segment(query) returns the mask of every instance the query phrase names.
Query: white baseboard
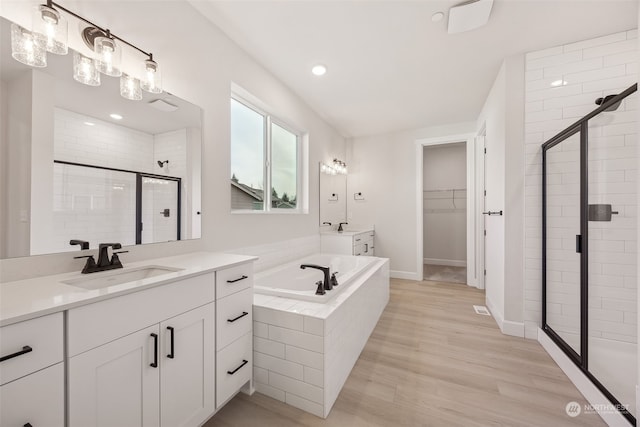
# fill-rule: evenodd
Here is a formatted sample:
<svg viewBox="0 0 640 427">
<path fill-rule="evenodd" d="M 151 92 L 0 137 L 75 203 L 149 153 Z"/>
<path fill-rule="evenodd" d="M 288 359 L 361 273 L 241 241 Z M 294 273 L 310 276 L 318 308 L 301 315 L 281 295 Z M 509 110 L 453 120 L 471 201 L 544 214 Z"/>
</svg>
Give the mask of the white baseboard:
<svg viewBox="0 0 640 427">
<path fill-rule="evenodd" d="M 503 322 L 503 327 L 501 330 L 503 334 L 513 336 L 524 338 L 525 333 L 524 322 L 516 322 L 505 320 Z"/>
<path fill-rule="evenodd" d="M 391 278 L 404 279 L 408 280 L 412 280 L 419 281 L 418 274 L 414 272 L 390 270 L 389 274 Z"/>
<path fill-rule="evenodd" d="M 613 427 L 629 427 L 631 425 L 622 414 L 616 411 L 606 410 L 611 404 L 607 398 L 602 393 L 548 336 L 542 329 L 538 329 L 538 341 L 555 362 L 567 376 L 591 405 L 593 407 L 597 409 L 599 414 L 608 426 Z"/>
<path fill-rule="evenodd" d="M 496 322 L 502 332 L 503 329 L 503 324 L 504 322 L 502 313 L 498 311 L 494 304 L 490 301 L 488 297 L 485 298 L 485 303 L 490 312 L 491 312 L 492 316 Z"/>
<path fill-rule="evenodd" d="M 454 260 L 442 259 L 428 258 L 424 258 L 423 261 L 424 264 L 431 264 L 448 266 L 461 267 L 466 267 L 466 261 L 464 260 Z"/>
</svg>

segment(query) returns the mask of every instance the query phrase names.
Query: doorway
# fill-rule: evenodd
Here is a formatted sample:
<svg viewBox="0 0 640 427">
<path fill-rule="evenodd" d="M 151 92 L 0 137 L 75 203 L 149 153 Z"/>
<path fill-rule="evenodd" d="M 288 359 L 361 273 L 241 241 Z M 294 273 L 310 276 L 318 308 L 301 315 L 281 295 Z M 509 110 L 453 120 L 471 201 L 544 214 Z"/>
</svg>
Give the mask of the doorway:
<svg viewBox="0 0 640 427">
<path fill-rule="evenodd" d="M 416 140 L 417 235 L 417 280 L 432 280 L 453 283 L 462 283 L 472 286 L 477 286 L 476 223 L 474 216 L 476 209 L 476 179 L 475 175 L 476 155 L 473 135 L 464 134 L 437 138 Z"/>
<path fill-rule="evenodd" d="M 436 145 L 423 147 L 423 234 L 424 280 L 467 284 L 466 263 L 466 218 L 467 210 L 466 201 L 467 197 L 466 178 L 466 141 L 456 143 Z"/>
</svg>

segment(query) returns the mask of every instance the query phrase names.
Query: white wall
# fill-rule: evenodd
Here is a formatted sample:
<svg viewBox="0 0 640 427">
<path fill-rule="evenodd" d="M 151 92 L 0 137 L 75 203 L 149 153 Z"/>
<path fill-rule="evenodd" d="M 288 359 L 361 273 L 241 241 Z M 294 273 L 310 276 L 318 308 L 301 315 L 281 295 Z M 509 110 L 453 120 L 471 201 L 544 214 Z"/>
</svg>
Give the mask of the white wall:
<svg viewBox="0 0 640 427">
<path fill-rule="evenodd" d="M 527 336 L 532 338 L 541 321 L 541 206 L 542 202 L 541 173 L 541 144 L 595 108 L 595 99 L 604 95 L 620 92 L 637 81 L 637 31 L 634 30 L 530 53 L 526 57 L 526 120 L 525 129 L 526 147 L 525 186 L 526 198 L 525 321 Z M 603 313 L 593 314 L 601 318 L 590 321 L 590 327 L 599 326 L 598 332 L 619 335 L 636 335 L 627 321 L 626 325 L 623 317 L 635 316 L 636 304 L 629 304 L 630 299 L 635 300 L 636 271 L 629 271 L 635 260 L 635 234 L 633 230 L 616 234 L 600 233 L 604 241 L 596 242 L 594 247 L 608 248 L 590 258 L 591 287 L 596 287 L 591 293 L 590 310 L 607 310 L 615 307 L 622 319 L 622 326 L 602 320 Z M 590 138 L 590 146 L 601 148 L 590 163 L 592 184 L 608 179 L 612 184 L 621 179 L 621 185 L 627 187 L 627 192 L 612 189 L 604 203 L 612 203 L 626 218 L 618 217 L 615 222 L 631 227 L 635 213 L 635 188 L 629 193 L 630 185 L 636 186 L 624 177 L 627 169 L 634 174 L 637 139 L 635 135 L 636 124 L 620 125 L 606 132 L 610 135 Z M 602 296 L 614 295 L 613 290 L 598 289 L 596 284 L 604 279 L 610 285 L 620 284 L 613 301 L 603 301 Z M 571 280 L 569 269 L 575 267 L 557 264 L 559 272 L 565 271 L 564 280 L 568 284 Z M 636 117 L 635 113 L 624 114 L 625 104 L 615 116 L 618 121 Z M 621 242 L 632 253 L 614 253 L 616 241 Z M 558 79 L 566 79 L 567 85 L 551 89 L 550 83 Z M 559 206 L 567 203 L 566 197 L 558 201 Z M 589 222 L 590 228 L 603 226 Z M 635 105 L 628 103 L 629 109 L 636 109 Z M 598 234 L 592 233 L 590 240 Z"/>
<path fill-rule="evenodd" d="M 503 212 L 502 216 L 493 215 L 483 217 L 486 233 L 485 270 L 486 268 L 485 284 L 487 304 L 503 332 L 520 336 L 524 334 L 522 319 L 523 305 L 522 299 L 523 291 L 523 208 L 524 202 L 522 170 L 524 151 L 523 153 L 524 77 L 524 56 L 516 55 L 505 59 L 478 119 L 477 130 L 485 130 L 485 145 L 487 152 L 485 156 L 486 210 Z"/>
<path fill-rule="evenodd" d="M 466 191 L 467 167 L 466 141 L 464 143 L 424 146 L 423 153 L 423 255 L 425 263 L 466 266 L 466 240 L 467 212 L 466 207 L 467 195 Z"/>
<path fill-rule="evenodd" d="M 416 173 L 416 140 L 420 139 L 462 134 L 474 132 L 476 126 L 475 122 L 468 122 L 376 136 L 357 138 L 350 141 L 347 162 L 349 169 L 347 196 L 348 222 L 356 219 L 359 223 L 375 225 L 376 237 L 376 255 L 390 259 L 392 277 L 416 279 L 423 262 L 417 263 L 417 230 L 416 183 L 423 178 Z M 352 195 L 357 192 L 361 192 L 365 199 L 357 202 Z"/>
<path fill-rule="evenodd" d="M 201 249 L 218 251 L 279 241 L 318 233 L 318 162 L 327 162 L 335 157 L 346 158 L 344 138 L 325 122 L 288 88 L 263 68 L 190 5 L 184 1 L 170 2 L 161 1 L 143 2 L 86 2 L 68 1 L 65 5 L 146 49 L 154 52 L 154 57 L 163 68 L 163 83 L 166 90 L 203 108 L 202 191 L 202 240 L 149 245 L 129 248 L 130 252 L 121 258 L 124 262 Z M 229 159 L 230 113 L 229 100 L 233 81 L 269 105 L 271 111 L 309 134 L 309 214 L 238 215 L 230 213 Z M 2 280 L 8 280 L 35 274 L 80 270 L 83 261 L 71 260 L 69 255 L 62 254 L 31 258 L 1 260 Z M 29 24 L 31 7 L 23 2 L 3 1 L 0 12 L 3 16 Z M 171 31 L 167 31 L 157 23 L 171 21 Z M 41 267 L 36 273 L 32 267 L 35 262 Z M 198 7 L 207 7 L 207 3 L 199 2 Z"/>
</svg>

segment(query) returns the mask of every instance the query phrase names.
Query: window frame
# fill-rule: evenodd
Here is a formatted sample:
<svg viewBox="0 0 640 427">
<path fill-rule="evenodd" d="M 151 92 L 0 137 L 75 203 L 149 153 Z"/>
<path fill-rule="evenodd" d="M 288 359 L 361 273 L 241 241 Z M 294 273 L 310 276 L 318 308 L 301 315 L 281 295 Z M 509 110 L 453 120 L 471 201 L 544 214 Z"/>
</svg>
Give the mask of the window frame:
<svg viewBox="0 0 640 427">
<path fill-rule="evenodd" d="M 263 179 L 264 186 L 263 195 L 263 209 L 259 210 L 249 209 L 234 209 L 231 205 L 230 210 L 232 214 L 302 214 L 307 212 L 302 205 L 303 197 L 302 197 L 304 177 L 303 152 L 303 133 L 287 122 L 249 101 L 245 98 L 233 92 L 230 97 L 230 102 L 235 101 L 247 108 L 259 114 L 263 117 Z M 272 125 L 274 124 L 296 136 L 296 207 L 293 209 L 272 207 Z M 231 155 L 231 134 L 230 136 L 230 157 Z"/>
</svg>

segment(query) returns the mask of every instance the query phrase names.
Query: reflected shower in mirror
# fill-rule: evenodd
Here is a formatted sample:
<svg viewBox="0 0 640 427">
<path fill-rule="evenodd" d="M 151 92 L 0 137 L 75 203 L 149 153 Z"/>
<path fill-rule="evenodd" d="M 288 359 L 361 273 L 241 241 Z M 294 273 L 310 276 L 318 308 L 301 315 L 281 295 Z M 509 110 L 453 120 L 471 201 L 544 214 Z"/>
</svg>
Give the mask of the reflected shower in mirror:
<svg viewBox="0 0 640 427">
<path fill-rule="evenodd" d="M 101 242 L 117 242 L 128 245 L 200 238 L 201 109 L 167 92 L 157 94 L 144 92 L 142 101 L 132 101 L 120 97 L 119 79 L 102 75 L 100 87 L 81 84 L 73 79 L 73 50 L 67 56 L 49 55 L 47 68 L 32 68 L 11 58 L 10 22 L 2 18 L 0 22 L 0 175 L 0 220 L 3 232 L 0 238 L 0 258 L 16 257 L 78 250 L 79 246 L 70 246 L 70 240 L 89 241 L 91 250 Z"/>
<path fill-rule="evenodd" d="M 329 174 L 322 172 L 321 163 L 320 168 L 320 189 L 319 193 L 320 219 L 320 226 L 326 226 L 325 222 L 329 222 L 333 225 L 337 225 L 340 222 L 346 222 L 347 213 L 346 210 L 346 198 L 347 178 L 347 174 Z"/>
</svg>

